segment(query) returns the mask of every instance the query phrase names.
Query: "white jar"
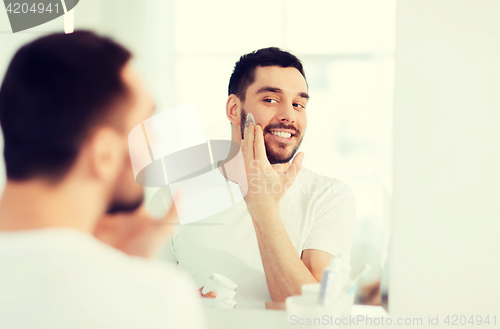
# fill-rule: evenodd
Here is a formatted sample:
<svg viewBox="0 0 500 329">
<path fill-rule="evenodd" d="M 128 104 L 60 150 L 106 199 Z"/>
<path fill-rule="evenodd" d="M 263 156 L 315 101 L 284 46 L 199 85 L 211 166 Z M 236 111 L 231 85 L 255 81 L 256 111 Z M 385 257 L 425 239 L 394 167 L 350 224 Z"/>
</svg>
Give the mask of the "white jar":
<svg viewBox="0 0 500 329">
<path fill-rule="evenodd" d="M 237 288 L 237 284 L 223 275 L 217 273 L 213 273 L 209 278 L 203 288 L 202 293 L 205 294 L 211 291 L 213 291 L 217 294 L 216 299 L 233 299 L 236 293 Z"/>
</svg>

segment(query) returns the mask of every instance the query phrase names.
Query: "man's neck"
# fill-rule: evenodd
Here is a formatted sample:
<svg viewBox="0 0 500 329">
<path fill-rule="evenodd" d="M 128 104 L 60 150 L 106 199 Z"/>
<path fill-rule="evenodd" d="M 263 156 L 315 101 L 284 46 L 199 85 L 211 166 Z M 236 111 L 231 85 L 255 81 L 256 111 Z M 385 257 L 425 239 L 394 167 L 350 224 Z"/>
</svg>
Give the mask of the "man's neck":
<svg viewBox="0 0 500 329">
<path fill-rule="evenodd" d="M 89 185 L 78 186 L 70 183 L 64 183 L 53 185 L 43 181 L 31 180 L 26 182 L 8 181 L 0 201 L 0 231 L 8 231 L 31 230 L 45 228 L 61 227 L 72 228 L 87 232 L 91 231 L 96 221 L 104 210 L 103 206 L 104 202 L 96 198 L 96 190 Z"/>
</svg>

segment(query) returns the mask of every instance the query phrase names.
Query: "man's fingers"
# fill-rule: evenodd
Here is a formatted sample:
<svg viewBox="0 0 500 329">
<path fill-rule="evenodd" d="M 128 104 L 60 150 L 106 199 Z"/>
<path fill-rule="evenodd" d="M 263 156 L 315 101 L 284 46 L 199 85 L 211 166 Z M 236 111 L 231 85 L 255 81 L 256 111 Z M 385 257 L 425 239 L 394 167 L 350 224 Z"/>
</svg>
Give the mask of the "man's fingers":
<svg viewBox="0 0 500 329">
<path fill-rule="evenodd" d="M 209 292 L 203 295 L 203 297 L 210 298 L 216 298 L 217 295 L 216 292 L 212 291 Z"/>
<path fill-rule="evenodd" d="M 251 122 L 249 126 L 245 128 L 244 133 L 244 138 L 241 143 L 243 156 L 245 163 L 250 163 L 255 158 L 254 153 L 254 137 L 255 125 Z"/>
<path fill-rule="evenodd" d="M 202 291 L 204 287 L 203 285 L 200 289 L 199 287 L 200 296 L 202 297 L 211 298 L 216 298 L 217 294 L 215 293 L 217 292 L 211 291 L 205 294 L 202 293 Z"/>
<path fill-rule="evenodd" d="M 303 152 L 299 152 L 295 157 L 288 169 L 286 173 L 286 174 L 288 181 L 294 181 L 297 175 L 301 169 L 302 167 L 302 163 L 304 158 L 304 154 Z"/>
<path fill-rule="evenodd" d="M 255 138 L 254 145 L 255 155 L 255 159 L 256 159 L 260 161 L 266 161 L 267 159 L 267 153 L 266 153 L 264 140 L 262 127 L 258 124 L 255 128 Z"/>
</svg>

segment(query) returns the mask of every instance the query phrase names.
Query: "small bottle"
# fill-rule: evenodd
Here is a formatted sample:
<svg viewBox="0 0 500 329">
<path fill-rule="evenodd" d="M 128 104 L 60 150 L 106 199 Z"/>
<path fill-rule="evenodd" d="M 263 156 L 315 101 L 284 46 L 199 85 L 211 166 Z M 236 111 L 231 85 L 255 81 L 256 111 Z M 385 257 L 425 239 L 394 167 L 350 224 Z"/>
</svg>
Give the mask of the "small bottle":
<svg viewBox="0 0 500 329">
<path fill-rule="evenodd" d="M 334 287 L 335 280 L 336 280 L 340 277 L 339 270 L 339 260 L 337 257 L 333 257 L 330 261 L 329 265 L 324 269 L 322 278 L 321 283 L 321 287 L 319 297 L 319 304 L 324 305 L 330 305 L 333 299 Z"/>
<path fill-rule="evenodd" d="M 323 305 L 328 305 L 332 304 L 337 301 L 340 296 L 345 285 L 348 282 L 350 273 L 350 265 L 345 261 L 343 257 L 339 256 L 332 258 L 328 266 L 324 270 L 322 279 L 320 292 L 319 299 L 319 303 Z"/>
</svg>

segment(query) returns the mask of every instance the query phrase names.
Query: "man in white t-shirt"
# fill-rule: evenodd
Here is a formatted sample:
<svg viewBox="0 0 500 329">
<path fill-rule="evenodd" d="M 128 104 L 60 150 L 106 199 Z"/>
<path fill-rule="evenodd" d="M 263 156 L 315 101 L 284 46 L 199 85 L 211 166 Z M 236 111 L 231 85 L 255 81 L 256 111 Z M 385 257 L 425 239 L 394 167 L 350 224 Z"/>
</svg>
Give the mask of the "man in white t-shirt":
<svg viewBox="0 0 500 329">
<path fill-rule="evenodd" d="M 72 34 L 53 34 L 38 39 L 24 46 L 16 53 L 9 66 L 0 89 L 0 121 L 4 135 L 4 152 L 7 176 L 7 182 L 0 204 L 0 328 L 120 328 L 204 328 L 204 317 L 197 288 L 186 274 L 181 273 L 173 266 L 150 260 L 168 236 L 170 224 L 176 217 L 175 207 L 163 218 L 155 222 L 145 211 L 143 204 L 143 188 L 134 181 L 127 142 L 128 132 L 152 114 L 155 107 L 151 97 L 129 62 L 131 54 L 117 43 L 90 32 L 77 31 Z"/>
<path fill-rule="evenodd" d="M 214 271 L 223 275 L 239 284 L 235 299 L 239 302 L 260 301 L 284 301 L 287 296 L 300 294 L 301 285 L 320 282 L 324 268 L 332 257 L 342 256 L 345 260 L 349 259 L 355 224 L 355 207 L 354 198 L 348 187 L 338 180 L 323 177 L 301 168 L 304 153 L 295 154 L 304 136 L 307 125 L 306 107 L 309 99 L 307 82 L 300 60 L 292 54 L 273 47 L 259 50 L 241 57 L 236 64 L 229 83 L 229 95 L 226 106 L 226 115 L 231 123 L 232 141 L 242 146 L 242 156 L 220 162 L 214 158 L 220 169 L 211 172 L 213 185 L 199 186 L 198 195 L 209 195 L 219 179 L 222 183 L 226 178 L 233 206 L 210 217 L 179 227 L 163 250 L 160 258 L 177 264 L 192 275 L 200 288 Z M 158 209 L 171 199 L 169 186 L 159 189 L 150 204 L 151 209 Z M 257 125 L 247 123 L 247 114 L 252 114 Z"/>
</svg>

